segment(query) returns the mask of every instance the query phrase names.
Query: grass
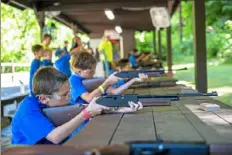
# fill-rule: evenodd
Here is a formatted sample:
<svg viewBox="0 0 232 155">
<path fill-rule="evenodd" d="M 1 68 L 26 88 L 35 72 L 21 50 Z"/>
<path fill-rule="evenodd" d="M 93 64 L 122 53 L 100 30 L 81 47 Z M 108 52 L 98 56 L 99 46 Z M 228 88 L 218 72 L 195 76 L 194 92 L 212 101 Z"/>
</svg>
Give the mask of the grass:
<svg viewBox="0 0 232 155">
<path fill-rule="evenodd" d="M 208 75 L 208 89 L 213 89 L 219 92 L 220 94 L 220 91 L 222 95 L 217 98 L 219 100 L 227 104 L 232 105 L 232 64 L 220 64 L 222 65 L 214 66 L 209 66 L 209 64 L 207 69 Z M 176 73 L 175 77 L 179 80 L 187 81 L 188 82 L 192 84 L 195 84 L 194 79 L 194 68 L 190 68 L 186 71 L 181 71 Z"/>
</svg>

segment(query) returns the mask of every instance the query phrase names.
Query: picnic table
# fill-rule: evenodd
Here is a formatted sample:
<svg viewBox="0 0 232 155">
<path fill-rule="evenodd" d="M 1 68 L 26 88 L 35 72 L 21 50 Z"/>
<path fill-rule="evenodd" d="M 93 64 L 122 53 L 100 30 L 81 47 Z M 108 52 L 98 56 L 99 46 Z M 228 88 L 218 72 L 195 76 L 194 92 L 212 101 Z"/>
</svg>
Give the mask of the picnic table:
<svg viewBox="0 0 232 155">
<path fill-rule="evenodd" d="M 158 140 L 178 142 L 196 143 L 217 144 L 225 144 L 232 143 L 232 108 L 210 97 L 202 97 L 183 97 L 178 101 L 172 101 L 170 106 L 147 107 L 132 114 L 113 114 L 101 115 L 94 118 L 77 134 L 67 141 L 64 145 L 69 146 L 77 147 L 85 145 L 99 145 L 122 144 L 126 142 L 138 140 Z M 176 94 L 182 89 L 186 89 L 186 87 L 182 85 L 177 85 L 173 87 L 155 88 L 141 88 L 129 89 L 124 92 L 124 94 Z M 199 103 L 215 103 L 221 106 L 220 112 L 207 112 L 199 109 Z"/>
</svg>

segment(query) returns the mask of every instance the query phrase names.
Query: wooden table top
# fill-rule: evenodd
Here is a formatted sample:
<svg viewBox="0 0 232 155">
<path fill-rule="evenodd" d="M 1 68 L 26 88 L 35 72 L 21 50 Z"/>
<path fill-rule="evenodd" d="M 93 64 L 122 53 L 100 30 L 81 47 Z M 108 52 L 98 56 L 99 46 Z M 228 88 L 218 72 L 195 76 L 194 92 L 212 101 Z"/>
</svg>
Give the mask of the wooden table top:
<svg viewBox="0 0 232 155">
<path fill-rule="evenodd" d="M 172 101 L 170 106 L 147 107 L 133 114 L 110 114 L 98 116 L 94 118 L 88 123 L 86 127 L 73 137 L 67 141 L 64 145 L 70 146 L 91 145 L 98 145 L 121 144 L 129 141 L 140 140 L 157 140 L 157 139 L 165 141 L 201 143 L 213 144 L 224 143 L 232 143 L 232 108 L 209 97 L 183 97 L 178 101 Z M 143 88 L 129 89 L 124 92 L 124 94 L 175 94 L 186 87 L 178 85 L 173 87 L 157 88 Z M 216 112 L 206 112 L 199 109 L 199 103 L 218 103 L 221 107 L 220 111 Z"/>
</svg>

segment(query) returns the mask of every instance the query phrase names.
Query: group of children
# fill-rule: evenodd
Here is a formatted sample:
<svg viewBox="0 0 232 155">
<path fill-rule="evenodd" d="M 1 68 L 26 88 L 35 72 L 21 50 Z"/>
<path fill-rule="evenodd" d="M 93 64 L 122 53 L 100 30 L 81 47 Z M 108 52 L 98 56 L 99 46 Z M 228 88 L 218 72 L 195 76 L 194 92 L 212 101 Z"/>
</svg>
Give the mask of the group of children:
<svg viewBox="0 0 232 155">
<path fill-rule="evenodd" d="M 55 54 L 59 58 L 55 63 L 56 68 L 52 67 L 43 67 L 38 69 L 41 65 L 40 59 L 44 54 L 44 47 L 40 45 L 36 45 L 32 47 L 32 51 L 34 52 L 35 58 L 32 63 L 30 74 L 30 83 L 31 93 L 20 103 L 12 122 L 12 144 L 30 145 L 39 144 L 61 144 L 65 141 L 78 130 L 78 131 L 86 125 L 91 118 L 102 113 L 103 111 L 126 112 L 135 112 L 135 111 L 143 108 L 142 103 L 137 103 L 129 102 L 130 107 L 114 108 L 110 108 L 105 106 L 99 105 L 95 102 L 97 97 L 108 94 L 119 94 L 122 92 L 135 82 L 141 82 L 149 78 L 144 74 L 139 74 L 139 78 L 135 78 L 131 79 L 124 84 L 118 87 L 112 87 L 121 79 L 115 76 L 114 72 L 97 88 L 91 92 L 86 89 L 82 82 L 85 79 L 93 78 L 96 68 L 96 60 L 92 54 L 82 49 L 74 50 L 70 53 L 63 50 L 57 50 Z M 81 111 L 74 118 L 60 126 L 56 126 L 47 118 L 42 114 L 42 109 L 48 107 L 65 106 L 69 104 L 79 104 Z M 72 68 L 73 73 L 65 71 L 67 67 Z"/>
</svg>

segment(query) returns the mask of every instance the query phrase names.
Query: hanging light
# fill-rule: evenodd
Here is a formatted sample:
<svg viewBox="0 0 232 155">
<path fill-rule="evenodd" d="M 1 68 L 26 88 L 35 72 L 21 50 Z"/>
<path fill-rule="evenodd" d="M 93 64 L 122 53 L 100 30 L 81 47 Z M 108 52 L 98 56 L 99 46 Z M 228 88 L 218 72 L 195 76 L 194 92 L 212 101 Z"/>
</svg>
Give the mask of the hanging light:
<svg viewBox="0 0 232 155">
<path fill-rule="evenodd" d="M 115 28 L 116 32 L 120 34 L 121 32 L 122 34 L 122 28 L 119 26 L 115 26 Z"/>
<path fill-rule="evenodd" d="M 114 20 L 115 18 L 115 17 L 112 11 L 107 9 L 106 11 L 105 9 L 105 13 L 108 19 L 110 20 Z"/>
</svg>

